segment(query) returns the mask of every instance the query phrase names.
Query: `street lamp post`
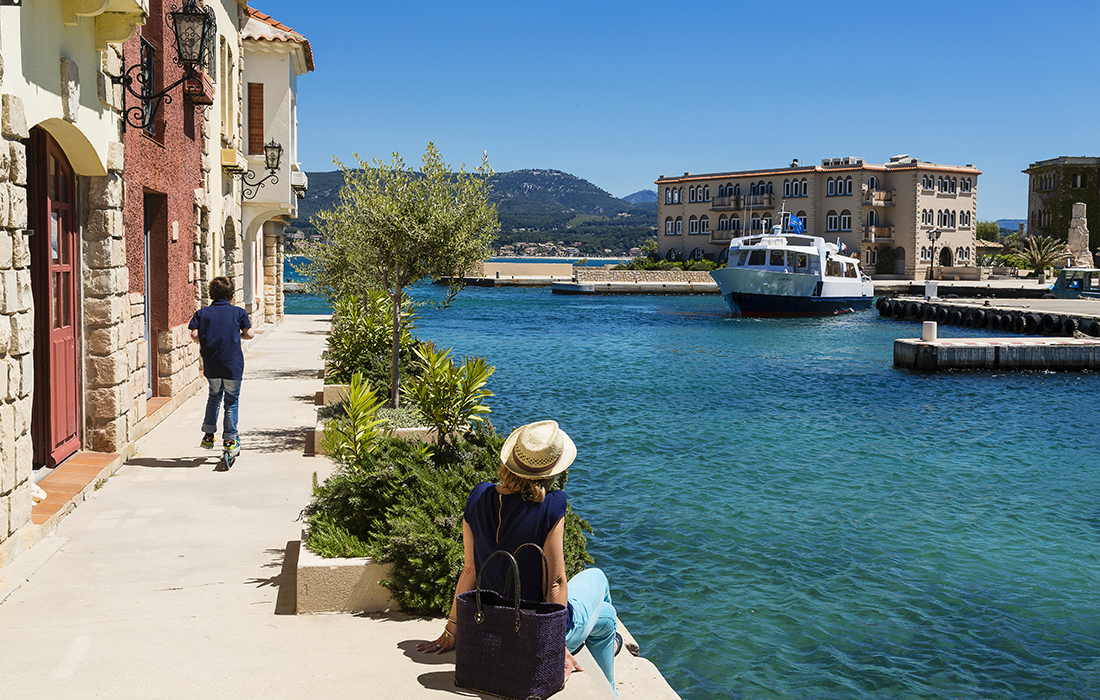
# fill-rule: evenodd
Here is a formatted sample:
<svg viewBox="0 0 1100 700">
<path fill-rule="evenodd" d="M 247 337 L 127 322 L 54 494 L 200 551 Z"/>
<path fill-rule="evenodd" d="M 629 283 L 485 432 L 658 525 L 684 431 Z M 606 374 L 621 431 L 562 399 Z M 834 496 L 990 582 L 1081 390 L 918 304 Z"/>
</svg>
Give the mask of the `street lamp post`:
<svg viewBox="0 0 1100 700">
<path fill-rule="evenodd" d="M 930 264 L 929 279 L 934 279 L 935 246 L 936 242 L 940 237 L 942 233 L 940 229 L 936 228 L 928 231 L 927 235 L 931 245 L 930 256 Z"/>
</svg>

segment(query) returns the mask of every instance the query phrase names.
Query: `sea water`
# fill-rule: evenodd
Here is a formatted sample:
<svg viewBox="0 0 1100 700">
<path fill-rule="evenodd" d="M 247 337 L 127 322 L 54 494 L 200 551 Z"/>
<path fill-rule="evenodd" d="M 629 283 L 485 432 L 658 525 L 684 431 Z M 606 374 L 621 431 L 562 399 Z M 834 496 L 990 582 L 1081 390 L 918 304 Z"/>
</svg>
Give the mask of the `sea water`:
<svg viewBox="0 0 1100 700">
<path fill-rule="evenodd" d="M 682 698 L 1100 698 L 1100 460 L 1096 451 L 1100 376 L 1084 373 L 916 373 L 892 367 L 892 340 L 919 336 L 920 326 L 880 318 L 874 310 L 836 318 L 767 320 L 732 319 L 717 296 L 560 296 L 544 288 L 468 288 L 447 308 L 422 307 L 417 334 L 461 355 L 485 355 L 494 366 L 490 418 L 499 431 L 546 417 L 556 419 L 579 446 L 567 489 L 574 508 L 596 528 L 588 549 L 610 578 L 618 614 Z M 425 285 L 414 291 L 419 299 L 439 300 L 443 290 Z M 941 328 L 941 337 L 982 334 L 972 330 Z"/>
</svg>

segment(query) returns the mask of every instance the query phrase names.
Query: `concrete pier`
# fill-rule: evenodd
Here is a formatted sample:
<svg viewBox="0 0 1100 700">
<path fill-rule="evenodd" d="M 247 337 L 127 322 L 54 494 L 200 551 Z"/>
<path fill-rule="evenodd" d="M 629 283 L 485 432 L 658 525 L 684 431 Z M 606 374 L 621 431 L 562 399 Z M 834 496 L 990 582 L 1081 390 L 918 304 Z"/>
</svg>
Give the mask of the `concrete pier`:
<svg viewBox="0 0 1100 700">
<path fill-rule="evenodd" d="M 974 339 L 938 339 L 934 340 L 900 339 L 894 342 L 894 363 L 896 367 L 933 372 L 945 370 L 984 370 L 1013 371 L 1017 370 L 1078 371 L 1100 369 L 1100 339 L 1068 338 L 978 338 Z"/>
<path fill-rule="evenodd" d="M 720 293 L 717 283 L 674 281 L 586 281 L 584 282 L 555 282 L 551 285 L 553 294 L 623 295 L 637 294 L 656 295 L 672 295 L 699 294 L 716 295 Z"/>
</svg>

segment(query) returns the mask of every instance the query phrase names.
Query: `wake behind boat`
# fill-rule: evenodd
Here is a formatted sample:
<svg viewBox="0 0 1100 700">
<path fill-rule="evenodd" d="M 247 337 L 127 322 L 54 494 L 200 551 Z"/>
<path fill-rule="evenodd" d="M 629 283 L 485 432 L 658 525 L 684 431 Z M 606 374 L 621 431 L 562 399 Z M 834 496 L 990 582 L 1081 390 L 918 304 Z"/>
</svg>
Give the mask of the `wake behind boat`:
<svg viewBox="0 0 1100 700">
<path fill-rule="evenodd" d="M 797 232 L 784 232 L 782 225 L 773 226 L 772 232 L 731 240 L 727 266 L 711 272 L 733 314 L 745 317 L 796 317 L 834 315 L 869 308 L 874 298 L 874 286 L 872 280 L 861 272 L 858 258 L 845 255 L 837 244 L 827 242 L 821 237 L 802 234 L 802 222 L 792 215 L 789 226 Z"/>
</svg>

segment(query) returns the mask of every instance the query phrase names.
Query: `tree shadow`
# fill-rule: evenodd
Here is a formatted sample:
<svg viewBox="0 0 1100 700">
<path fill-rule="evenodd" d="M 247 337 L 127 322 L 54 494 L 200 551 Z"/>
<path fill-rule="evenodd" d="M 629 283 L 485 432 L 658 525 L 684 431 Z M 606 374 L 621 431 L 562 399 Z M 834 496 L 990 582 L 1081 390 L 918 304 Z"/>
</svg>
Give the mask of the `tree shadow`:
<svg viewBox="0 0 1100 700">
<path fill-rule="evenodd" d="M 280 428 L 250 431 L 242 436 L 242 447 L 247 452 L 264 453 L 269 454 L 287 452 L 303 452 L 306 447 L 306 432 L 313 427 L 302 426 L 293 428 Z"/>
<path fill-rule="evenodd" d="M 288 541 L 284 549 L 269 549 L 264 552 L 273 557 L 272 561 L 263 565 L 263 568 L 279 568 L 280 572 L 272 577 L 266 578 L 259 577 L 249 579 L 244 583 L 261 588 L 269 586 L 279 589 L 275 605 L 274 614 L 279 615 L 295 615 L 297 588 L 296 576 L 300 541 Z"/>
<path fill-rule="evenodd" d="M 279 380 L 302 379 L 317 379 L 318 368 L 287 368 L 285 369 L 262 369 L 248 372 L 245 377 L 245 381 L 256 380 Z"/>
</svg>

